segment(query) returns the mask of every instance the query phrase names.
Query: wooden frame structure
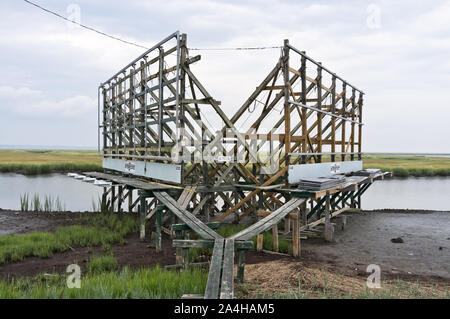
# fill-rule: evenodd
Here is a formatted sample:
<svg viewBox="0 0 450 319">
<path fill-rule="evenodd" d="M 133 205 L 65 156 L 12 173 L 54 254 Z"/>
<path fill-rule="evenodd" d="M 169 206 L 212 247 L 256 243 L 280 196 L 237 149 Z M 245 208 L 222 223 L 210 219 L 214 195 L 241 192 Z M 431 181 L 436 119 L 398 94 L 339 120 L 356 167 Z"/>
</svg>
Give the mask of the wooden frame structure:
<svg viewBox="0 0 450 319">
<path fill-rule="evenodd" d="M 106 173 L 87 173 L 87 175 L 112 181 L 114 185 L 104 193 L 104 202 L 120 209 L 128 195 L 128 210 L 139 210 L 141 217 L 141 238 L 145 237 L 146 220 L 155 220 L 156 248 L 161 250 L 161 235 L 163 231 L 175 236 L 174 244 L 179 250 L 177 265 L 187 265 L 188 247 L 215 247 L 213 257 L 210 275 L 222 267 L 232 268 L 232 251 L 237 244 L 240 248 L 239 259 L 244 264 L 243 250 L 250 248 L 237 242 L 256 236 L 262 243 L 262 233 L 270 229 L 278 239 L 278 222 L 285 220 L 285 233 L 291 233 L 294 257 L 300 255 L 300 230 L 325 222 L 325 235 L 332 240 L 330 218 L 352 208 L 361 208 L 361 196 L 375 180 L 390 175 L 383 172 L 372 177 L 352 176 L 348 171 L 345 184 L 323 191 L 308 191 L 300 189 L 289 177 L 296 167 L 313 163 L 360 162 L 362 154 L 362 126 L 363 92 L 299 50 L 285 40 L 275 66 L 231 117 L 227 116 L 220 106 L 220 102 L 214 99 L 191 70 L 190 65 L 200 60 L 200 55 L 190 57 L 186 35 L 175 32 L 140 56 L 99 87 L 99 153 L 103 156 Z M 223 239 L 204 222 L 242 221 L 247 215 L 261 219 L 238 235 Z M 182 235 L 186 232 L 186 226 L 203 237 L 204 242 L 190 241 Z M 219 297 L 220 277 L 210 279 L 216 283 L 207 294 L 210 297 Z M 228 278 L 221 287 L 230 286 L 230 274 L 223 274 Z M 133 190 L 139 190 L 139 197 L 133 201 Z M 230 296 L 230 289 L 226 288 L 223 296 Z M 186 225 L 169 227 L 181 221 Z M 242 280 L 243 265 L 240 270 Z"/>
</svg>

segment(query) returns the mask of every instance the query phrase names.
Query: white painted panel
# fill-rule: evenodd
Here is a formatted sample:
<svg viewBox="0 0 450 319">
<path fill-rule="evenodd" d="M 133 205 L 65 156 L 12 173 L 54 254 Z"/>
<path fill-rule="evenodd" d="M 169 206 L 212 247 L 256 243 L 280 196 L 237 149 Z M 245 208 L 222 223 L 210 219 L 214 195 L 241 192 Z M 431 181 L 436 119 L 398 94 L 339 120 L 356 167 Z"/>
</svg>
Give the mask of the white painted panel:
<svg viewBox="0 0 450 319">
<path fill-rule="evenodd" d="M 300 181 L 300 179 L 309 178 L 325 177 L 334 175 L 335 174 L 355 172 L 355 171 L 362 170 L 362 161 L 344 161 L 342 162 L 329 162 L 325 163 L 305 164 L 291 165 L 289 166 L 288 179 L 289 183 L 296 183 Z"/>
<path fill-rule="evenodd" d="M 103 168 L 114 170 L 125 173 L 140 176 L 171 182 L 181 184 L 181 165 L 160 163 L 139 161 L 133 160 L 114 159 L 110 158 L 103 158 Z"/>
</svg>

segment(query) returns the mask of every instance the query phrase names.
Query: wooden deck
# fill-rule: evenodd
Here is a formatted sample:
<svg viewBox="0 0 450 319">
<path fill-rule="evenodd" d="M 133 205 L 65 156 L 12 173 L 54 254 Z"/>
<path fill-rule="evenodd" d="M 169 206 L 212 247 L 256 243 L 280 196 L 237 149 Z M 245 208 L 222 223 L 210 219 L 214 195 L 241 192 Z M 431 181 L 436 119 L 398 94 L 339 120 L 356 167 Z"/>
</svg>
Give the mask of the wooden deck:
<svg viewBox="0 0 450 319">
<path fill-rule="evenodd" d="M 155 182 L 152 182 L 141 180 L 136 179 L 136 177 L 127 177 L 119 175 L 113 174 L 104 173 L 96 172 L 84 172 L 83 175 L 113 182 L 117 184 L 128 186 L 138 189 L 153 191 L 160 190 L 166 190 L 174 187 L 173 186 L 159 183 Z"/>
</svg>

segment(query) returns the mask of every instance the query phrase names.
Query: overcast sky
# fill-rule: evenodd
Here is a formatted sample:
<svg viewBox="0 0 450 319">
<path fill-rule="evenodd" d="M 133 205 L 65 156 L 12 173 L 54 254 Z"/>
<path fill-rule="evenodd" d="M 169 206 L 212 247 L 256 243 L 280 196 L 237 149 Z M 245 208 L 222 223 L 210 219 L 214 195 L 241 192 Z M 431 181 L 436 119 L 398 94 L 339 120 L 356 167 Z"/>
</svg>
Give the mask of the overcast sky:
<svg viewBox="0 0 450 319">
<path fill-rule="evenodd" d="M 450 1 L 276 1 L 272 0 L 200 1 L 154 1 L 146 0 L 110 1 L 57 1 L 33 0 L 39 4 L 70 18 L 77 18 L 76 11 L 80 8 L 80 22 L 117 36 L 149 47 L 176 30 L 188 33 L 188 47 L 208 48 L 254 46 L 280 46 L 287 37 L 291 44 L 300 49 L 365 92 L 363 150 L 370 152 L 450 152 Z M 0 145 L 42 145 L 97 146 L 97 86 L 145 50 L 125 44 L 72 25 L 19 0 L 1 0 L 0 8 Z M 273 67 L 279 56 L 279 49 L 261 51 L 201 51 L 202 60 L 192 67 L 203 84 L 217 100 L 221 101 L 224 110 L 230 117 Z"/>
</svg>

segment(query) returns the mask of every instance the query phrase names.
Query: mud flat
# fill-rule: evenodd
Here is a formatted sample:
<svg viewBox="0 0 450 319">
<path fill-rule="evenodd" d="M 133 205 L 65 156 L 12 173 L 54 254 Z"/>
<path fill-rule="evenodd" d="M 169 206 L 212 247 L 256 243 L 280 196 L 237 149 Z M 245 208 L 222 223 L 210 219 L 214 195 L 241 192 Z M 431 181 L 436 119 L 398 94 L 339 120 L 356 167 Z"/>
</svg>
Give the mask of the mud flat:
<svg viewBox="0 0 450 319">
<path fill-rule="evenodd" d="M 288 269 L 295 285 L 298 275 L 308 270 L 310 272 L 326 272 L 343 275 L 347 278 L 358 278 L 362 283 L 367 277 L 366 267 L 370 264 L 376 264 L 381 267 L 382 279 L 399 279 L 434 283 L 450 288 L 450 212 L 384 210 L 386 211 L 369 211 L 347 214 L 347 225 L 345 230 L 340 229 L 336 218 L 332 220 L 336 223 L 336 234 L 334 243 L 325 242 L 322 238 L 309 238 L 301 242 L 301 258 L 296 258 L 273 254 L 249 252 L 247 256 L 246 276 L 251 282 L 253 277 L 260 281 L 266 275 L 270 277 L 273 273 L 270 266 L 280 269 L 276 271 L 282 277 L 289 274 L 282 275 L 284 268 Z M 62 212 L 56 213 L 37 213 L 0 210 L 0 235 L 41 231 L 53 231 L 59 226 L 78 224 L 81 213 Z M 52 257 L 43 259 L 30 257 L 18 262 L 0 266 L 0 277 L 32 276 L 44 272 L 64 272 L 67 265 L 76 261 L 84 263 L 93 254 L 101 254 L 101 247 L 94 247 L 91 251 L 87 248 L 77 248 L 60 253 L 55 253 Z M 151 242 L 139 242 L 137 233 L 127 237 L 127 245 L 111 245 L 120 266 L 143 267 L 157 264 L 168 265 L 175 263 L 175 251 L 168 236 L 163 239 L 163 253 L 157 253 Z M 401 238 L 403 243 L 393 243 L 392 238 Z M 281 283 L 288 287 L 292 282 Z"/>
<path fill-rule="evenodd" d="M 39 231 L 54 231 L 59 226 L 70 225 L 75 223 L 79 218 L 82 213 L 64 212 L 56 212 L 52 213 L 42 212 L 22 212 L 10 210 L 4 210 L 0 209 L 0 236 L 11 234 L 16 234 Z"/>
<path fill-rule="evenodd" d="M 344 231 L 336 225 L 337 230 L 334 243 L 326 243 L 321 239 L 302 240 L 302 249 L 311 255 L 314 255 L 314 259 L 321 260 L 344 270 L 353 270 L 358 273 L 365 272 L 368 264 L 378 264 L 381 268 L 382 274 L 390 276 L 398 274 L 404 276 L 432 276 L 444 278 L 450 281 L 450 212 L 394 210 L 386 210 L 382 211 L 364 211 L 360 213 L 347 214 L 347 225 Z"/>
</svg>

